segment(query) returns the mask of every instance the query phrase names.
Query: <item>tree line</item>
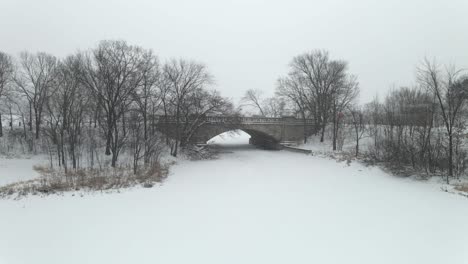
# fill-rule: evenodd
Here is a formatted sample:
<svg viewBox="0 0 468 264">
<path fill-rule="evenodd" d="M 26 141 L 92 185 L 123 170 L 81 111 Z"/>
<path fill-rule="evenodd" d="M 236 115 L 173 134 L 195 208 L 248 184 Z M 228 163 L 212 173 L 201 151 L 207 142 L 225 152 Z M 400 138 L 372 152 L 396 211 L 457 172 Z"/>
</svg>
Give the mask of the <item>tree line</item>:
<svg viewBox="0 0 468 264">
<path fill-rule="evenodd" d="M 55 158 L 57 164 L 66 171 L 70 168 L 102 166 L 102 153 L 109 157 L 109 167 L 119 166 L 121 153 L 131 161 L 134 172 L 157 161 L 162 150 L 167 146 L 171 155 L 177 156 L 181 148 L 188 145 L 193 134 L 204 123 L 204 117 L 212 115 L 238 115 L 239 111 L 231 101 L 212 89 L 213 77 L 204 64 L 184 59 L 173 59 L 161 64 L 154 51 L 120 41 L 104 40 L 94 48 L 61 58 L 43 52 L 35 53 L 23 52 L 16 58 L 0 51 L 0 115 L 8 117 L 10 129 L 2 146 L 3 151 L 17 151 L 18 146 L 24 151 L 45 151 Z M 316 50 L 293 57 L 289 65 L 289 71 L 278 79 L 274 96 L 265 98 L 261 90 L 247 90 L 240 104 L 255 109 L 259 115 L 269 117 L 294 116 L 304 121 L 304 144 L 308 139 L 305 122 L 309 119 L 314 120 L 319 140 L 323 143 L 329 136 L 333 150 L 342 150 L 345 140 L 354 142 L 354 156 L 366 155 L 374 160 L 388 163 L 400 168 L 407 166 L 432 174 L 442 173 L 449 179 L 463 174 L 466 169 L 465 126 L 468 79 L 462 71 L 452 66 L 448 67 L 426 59 L 417 68 L 416 85 L 394 89 L 381 99 L 376 99 L 365 105 L 358 104 L 359 84 L 356 76 L 350 72 L 348 61 L 332 58 L 327 50 Z M 174 128 L 166 138 L 158 131 L 158 123 L 162 117 L 170 117 Z M 368 151 L 361 151 L 363 138 Z M 5 134 L 0 123 L 0 137 Z"/>
<path fill-rule="evenodd" d="M 162 64 L 158 57 L 152 50 L 129 44 L 125 41 L 103 40 L 94 48 L 61 58 L 42 52 L 34 53 L 22 52 L 17 58 L 0 51 L 0 115 L 8 117 L 10 130 L 6 135 L 0 122 L 0 136 L 7 137 L 3 144 L 3 152 L 16 152 L 19 145 L 24 152 L 49 152 L 57 164 L 66 171 L 83 167 L 105 166 L 100 153 L 109 156 L 109 166 L 114 167 L 124 164 L 130 157 L 135 174 L 142 167 L 153 165 L 157 161 L 164 145 L 169 146 L 170 154 L 177 156 L 180 147 L 186 145 L 197 126 L 201 125 L 204 116 L 230 113 L 234 112 L 232 103 L 212 88 L 213 78 L 206 66 L 198 62 L 185 59 L 172 59 Z M 162 116 L 172 116 L 176 119 L 175 135 L 164 137 L 157 130 L 157 123 Z M 121 153 L 125 153 L 125 160 L 120 161 Z"/>
<path fill-rule="evenodd" d="M 416 85 L 412 87 L 404 87 L 392 90 L 382 102 L 376 99 L 365 107 L 370 128 L 370 134 L 374 140 L 374 145 L 372 149 L 372 154 L 376 159 L 394 163 L 399 167 L 406 166 L 432 174 L 445 175 L 447 184 L 451 178 L 457 178 L 465 173 L 468 164 L 466 142 L 466 121 L 468 117 L 466 110 L 468 95 L 468 78 L 462 71 L 454 66 L 445 66 L 426 58 L 417 68 Z"/>
<path fill-rule="evenodd" d="M 329 132 L 332 150 L 341 150 L 345 141 L 354 142 L 354 156 L 362 154 L 374 161 L 383 162 L 400 170 L 407 167 L 430 174 L 445 175 L 448 183 L 450 178 L 457 177 L 465 173 L 468 163 L 466 143 L 466 122 L 468 118 L 466 108 L 468 96 L 468 79 L 462 70 L 452 66 L 443 65 L 425 58 L 416 69 L 416 84 L 412 87 L 393 88 L 381 101 L 378 97 L 368 104 L 358 104 L 359 84 L 356 76 L 350 73 L 346 61 L 332 59 L 326 50 L 316 50 L 295 56 L 289 64 L 289 72 L 284 76 L 279 78 L 274 96 L 265 99 L 261 90 L 248 90 L 242 99 L 243 103 L 257 110 L 257 114 L 273 117 L 284 115 L 293 115 L 304 120 L 313 119 L 318 130 L 318 137 L 322 143 Z M 361 154 L 362 139 L 366 139 L 366 152 Z M 304 130 L 304 144 L 308 140 L 306 130 Z"/>
<path fill-rule="evenodd" d="M 282 115 L 293 115 L 305 122 L 308 119 L 313 119 L 316 127 L 320 134 L 320 141 L 324 142 L 326 129 L 331 126 L 333 130 L 333 150 L 337 150 L 338 136 L 343 119 L 341 113 L 352 107 L 359 95 L 359 85 L 356 76 L 350 73 L 347 61 L 332 59 L 327 51 L 323 50 L 317 50 L 310 52 L 301 54 L 293 58 L 289 66 L 290 70 L 286 76 L 279 78 L 275 96 L 268 98 L 262 98 L 262 90 L 248 90 L 242 99 L 244 104 L 252 106 L 257 109 L 260 114 L 271 117 L 278 117 Z M 307 143 L 307 132 L 304 124 L 304 143 Z"/>
</svg>

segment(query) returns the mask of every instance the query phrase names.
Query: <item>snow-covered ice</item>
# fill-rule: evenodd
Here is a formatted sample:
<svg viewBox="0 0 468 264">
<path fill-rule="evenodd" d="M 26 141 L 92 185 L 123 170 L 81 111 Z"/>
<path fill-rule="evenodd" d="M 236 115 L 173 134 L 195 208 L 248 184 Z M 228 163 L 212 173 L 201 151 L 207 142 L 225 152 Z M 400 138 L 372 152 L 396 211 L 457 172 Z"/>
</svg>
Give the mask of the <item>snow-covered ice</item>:
<svg viewBox="0 0 468 264">
<path fill-rule="evenodd" d="M 226 151 L 216 160 L 180 162 L 172 168 L 170 176 L 162 186 L 146 189 L 139 188 L 111 194 L 49 196 L 44 198 L 30 197 L 18 201 L 0 200 L 0 263 L 14 264 L 19 263 L 140 263 L 269 263 L 393 263 L 468 263 L 468 198 L 443 192 L 433 183 L 393 177 L 376 168 L 353 163 L 349 166 L 330 159 L 288 152 L 259 150 L 245 144 L 239 145 L 239 141 L 246 142 L 245 134 L 224 147 Z M 215 138 L 213 143 L 220 143 L 222 138 Z"/>
<path fill-rule="evenodd" d="M 33 166 L 38 165 L 42 165 L 46 162 L 44 157 L 38 156 L 30 158 L 8 158 L 0 157 L 0 186 L 20 181 L 24 181 L 39 177 L 39 173 L 33 170 Z"/>
</svg>

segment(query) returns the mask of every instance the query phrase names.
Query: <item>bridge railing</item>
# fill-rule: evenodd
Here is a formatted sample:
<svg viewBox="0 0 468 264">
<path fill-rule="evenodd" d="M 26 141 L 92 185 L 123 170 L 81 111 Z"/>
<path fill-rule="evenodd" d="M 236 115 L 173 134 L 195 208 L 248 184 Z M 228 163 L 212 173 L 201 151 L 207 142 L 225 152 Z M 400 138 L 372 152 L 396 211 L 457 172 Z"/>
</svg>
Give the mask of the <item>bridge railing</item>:
<svg viewBox="0 0 468 264">
<path fill-rule="evenodd" d="M 246 117 L 224 116 L 206 116 L 208 117 L 198 118 L 199 122 L 212 123 L 239 124 L 295 124 L 300 125 L 304 124 L 304 120 L 290 117 L 280 118 L 256 117 Z M 162 116 L 156 116 L 156 121 L 164 123 L 173 123 L 177 122 L 176 117 L 174 116 Z M 192 122 L 197 121 L 197 118 L 179 118 L 179 123 Z M 314 124 L 314 119 L 306 119 L 305 122 L 307 125 Z"/>
</svg>

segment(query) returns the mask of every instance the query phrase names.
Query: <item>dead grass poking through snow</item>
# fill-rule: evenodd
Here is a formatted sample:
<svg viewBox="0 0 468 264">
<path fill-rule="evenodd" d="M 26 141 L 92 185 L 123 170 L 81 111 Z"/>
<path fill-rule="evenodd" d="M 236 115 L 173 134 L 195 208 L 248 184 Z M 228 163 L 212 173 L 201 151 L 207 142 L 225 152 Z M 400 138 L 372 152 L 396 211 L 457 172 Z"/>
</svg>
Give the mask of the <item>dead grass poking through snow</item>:
<svg viewBox="0 0 468 264">
<path fill-rule="evenodd" d="M 459 191 L 463 192 L 468 193 L 468 183 L 463 184 L 459 185 L 458 185 L 454 188 L 458 191 Z"/>
<path fill-rule="evenodd" d="M 63 169 L 54 169 L 44 166 L 33 166 L 34 170 L 40 173 L 41 177 L 37 179 L 15 183 L 0 187 L 0 197 L 4 198 L 11 197 L 19 198 L 28 195 L 46 195 L 56 193 L 62 193 L 68 191 L 77 191 L 81 190 L 86 191 L 116 190 L 140 185 L 146 188 L 153 187 L 156 183 L 161 182 L 167 177 L 169 170 L 169 165 L 164 166 L 160 164 L 155 165 L 140 169 L 135 175 L 131 167 L 126 167 L 99 169 L 86 169 L 68 170 L 67 174 Z"/>
</svg>

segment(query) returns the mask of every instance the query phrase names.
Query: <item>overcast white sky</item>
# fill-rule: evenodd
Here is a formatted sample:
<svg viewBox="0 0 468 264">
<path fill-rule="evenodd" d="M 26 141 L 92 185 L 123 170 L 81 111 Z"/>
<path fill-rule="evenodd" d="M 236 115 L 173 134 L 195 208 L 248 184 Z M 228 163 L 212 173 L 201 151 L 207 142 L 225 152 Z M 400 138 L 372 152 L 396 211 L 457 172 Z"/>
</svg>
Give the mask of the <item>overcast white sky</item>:
<svg viewBox="0 0 468 264">
<path fill-rule="evenodd" d="M 168 1 L 141 0 L 0 0 L 0 50 L 15 55 L 24 50 L 49 52 L 59 56 L 95 46 L 101 39 L 124 39 L 130 43 L 153 49 L 163 61 L 173 57 L 184 57 L 205 63 L 216 78 L 216 89 L 237 101 L 248 88 L 257 88 L 273 94 L 278 77 L 287 73 L 289 63 L 293 56 L 315 49 L 328 49 L 332 57 L 347 60 L 350 65 L 350 71 L 358 76 L 361 88 L 361 102 L 367 102 L 378 93 L 382 95 L 392 86 L 407 86 L 413 84 L 415 67 L 424 56 L 435 57 L 442 62 L 453 63 L 461 67 L 468 66 L 468 0 L 321 0 L 289 0 L 285 1 L 239 0 L 228 1 L 216 0 L 174 0 Z"/>
</svg>

